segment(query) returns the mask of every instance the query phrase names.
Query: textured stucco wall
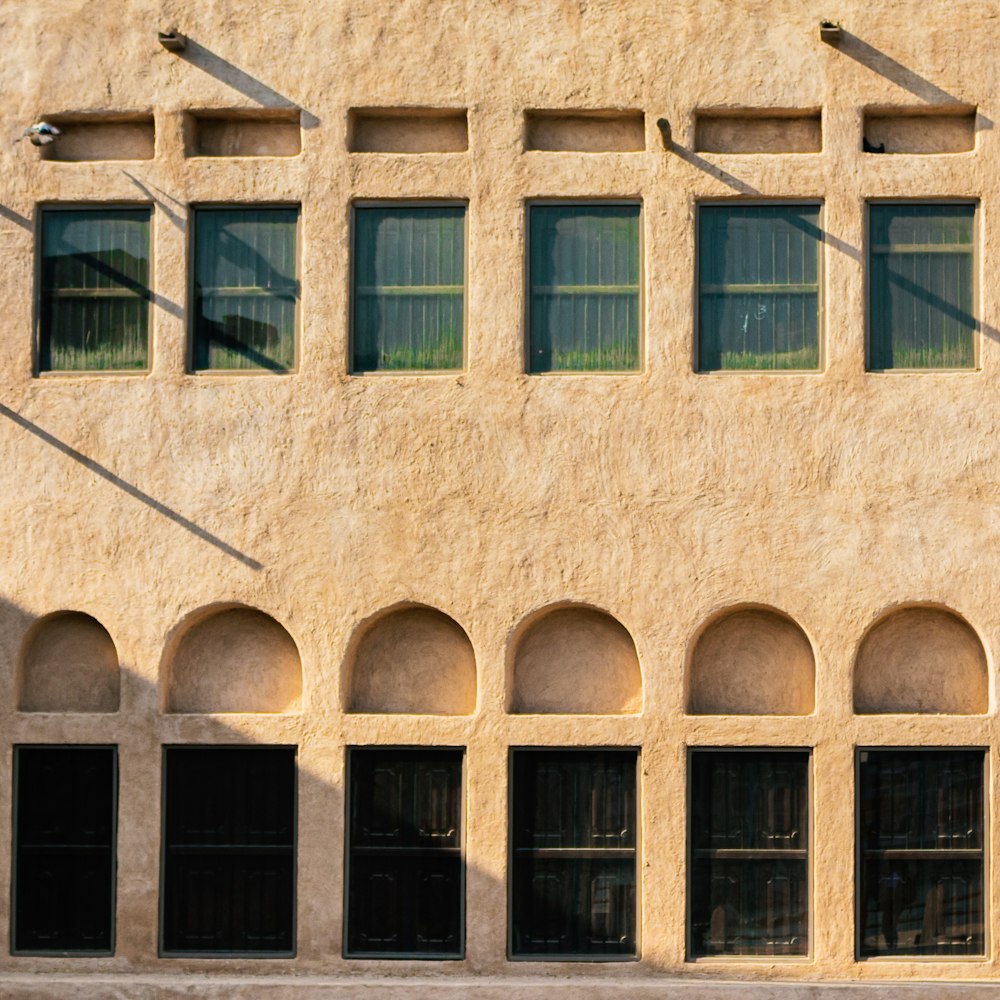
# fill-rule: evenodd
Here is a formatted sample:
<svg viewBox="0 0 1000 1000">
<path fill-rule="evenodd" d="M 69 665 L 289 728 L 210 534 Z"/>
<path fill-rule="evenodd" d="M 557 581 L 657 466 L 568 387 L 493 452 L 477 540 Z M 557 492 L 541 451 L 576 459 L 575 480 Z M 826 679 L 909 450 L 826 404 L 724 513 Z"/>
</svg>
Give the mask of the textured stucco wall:
<svg viewBox="0 0 1000 1000">
<path fill-rule="evenodd" d="M 410 996 L 473 995 L 539 998 L 551 973 L 568 997 L 730 996 L 715 980 L 753 982 L 741 995 L 765 996 L 759 981 L 988 980 L 1000 974 L 1000 822 L 989 823 L 987 959 L 856 962 L 854 920 L 854 770 L 857 745 L 990 746 L 991 813 L 998 751 L 993 655 L 1000 642 L 1000 441 L 1000 307 L 994 214 L 1000 202 L 995 96 L 1000 84 L 1000 15 L 994 2 L 758 0 L 267 0 L 10 0 L 0 6 L 0 135 L 12 139 L 40 116 L 104 111 L 151 113 L 156 125 L 155 156 L 127 162 L 54 162 L 26 144 L 0 141 L 0 451 L 0 901 L 9 899 L 11 745 L 24 742 L 102 742 L 120 745 L 117 948 L 113 959 L 11 958 L 5 920 L 0 922 L 0 992 L 19 998 L 78 996 Z M 157 959 L 161 744 L 246 741 L 299 746 L 297 958 L 272 961 Z M 628 964 L 511 963 L 506 961 L 507 747 L 536 744 L 641 746 L 641 961 Z M 685 960 L 685 759 L 688 745 L 813 747 L 812 944 L 808 960 Z M 352 961 L 341 958 L 344 746 L 415 742 L 467 747 L 467 958 L 462 962 Z M 821 199 L 826 233 L 821 374 L 693 373 L 695 203 L 731 197 Z M 525 199 L 627 197 L 643 200 L 644 362 L 641 375 L 523 375 Z M 380 197 L 468 200 L 467 371 L 440 376 L 347 375 L 350 200 Z M 145 377 L 31 377 L 37 205 L 93 201 L 153 204 L 153 370 Z M 979 370 L 959 373 L 865 373 L 865 198 L 978 198 Z M 301 324 L 298 373 L 282 377 L 185 375 L 189 205 L 233 201 L 301 203 Z M 201 608 L 227 603 L 260 608 L 288 630 L 302 660 L 302 711 L 272 714 L 166 714 L 161 687 L 167 656 Z M 643 681 L 637 715 L 575 716 L 509 714 L 511 646 L 527 616 L 568 601 L 607 611 L 634 639 Z M 853 663 L 864 634 L 894 606 L 953 608 L 980 638 L 990 676 L 985 715 L 855 715 Z M 465 630 L 474 650 L 478 689 L 471 715 L 346 714 L 344 661 L 360 623 L 406 601 L 439 609 Z M 799 625 L 815 652 L 815 710 L 798 716 L 687 715 L 687 671 L 704 625 L 730 607 L 775 607 Z M 110 633 L 122 667 L 118 712 L 18 712 L 18 661 L 35 619 L 65 608 L 94 616 Z M 823 152 L 793 156 L 694 153 L 696 108 L 822 109 Z M 278 158 L 185 157 L 186 110 L 302 107 L 302 153 Z M 863 155 L 862 109 L 955 105 L 978 106 L 975 150 L 951 155 Z M 348 152 L 349 108 L 468 108 L 468 151 L 411 155 Z M 645 152 L 523 151 L 526 109 L 645 111 Z M 155 30 L 175 24 L 192 39 L 184 56 L 162 50 Z M 832 16 L 850 33 L 837 50 L 818 41 L 818 21 Z M 665 154 L 655 120 L 670 120 L 677 149 Z M 926 987 L 905 996 L 961 996 L 973 989 Z"/>
</svg>

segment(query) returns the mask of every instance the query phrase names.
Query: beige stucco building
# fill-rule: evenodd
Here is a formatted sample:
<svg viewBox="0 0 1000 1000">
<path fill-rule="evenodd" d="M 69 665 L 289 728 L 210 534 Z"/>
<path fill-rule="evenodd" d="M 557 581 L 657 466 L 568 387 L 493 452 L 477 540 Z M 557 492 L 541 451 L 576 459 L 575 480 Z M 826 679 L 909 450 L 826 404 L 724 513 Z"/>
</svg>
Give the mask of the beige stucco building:
<svg viewBox="0 0 1000 1000">
<path fill-rule="evenodd" d="M 837 0 L 354 0 L 8 0 L 0 5 L 0 166 L 0 455 L 0 995 L 16 998 L 420 998 L 784 997 L 871 994 L 933 998 L 976 995 L 1000 974 L 1000 823 L 994 819 L 999 746 L 994 656 L 1000 647 L 1000 302 L 998 282 L 1000 13 L 995 3 Z M 169 947 L 162 899 L 172 843 L 165 827 L 164 747 L 240 745 L 294 748 L 293 897 L 285 945 L 263 955 Z M 513 905 L 515 754 L 535 747 L 620 749 L 635 766 L 635 799 L 622 808 L 635 838 L 616 855 L 633 882 L 620 959 L 519 953 Z M 459 940 L 452 958 L 358 956 L 345 931 L 350 747 L 452 748 L 458 770 Z M 789 856 L 802 873 L 796 942 L 740 954 L 721 913 L 695 914 L 697 754 L 719 749 L 794 750 L 804 769 L 804 825 Z M 971 872 L 970 926 L 934 933 L 923 894 L 911 948 L 892 955 L 883 893 L 867 945 L 860 796 L 867 753 L 947 748 L 977 760 L 984 794 L 969 807 L 960 860 Z M 15 747 L 113 747 L 111 944 L 92 949 L 16 945 L 12 910 L 28 861 L 14 850 L 17 817 L 45 792 L 17 771 Z M 705 361 L 707 295 L 779 294 L 731 277 L 709 288 L 698 220 L 733 205 L 807 207 L 816 274 L 776 284 L 812 309 L 814 360 L 768 372 Z M 623 206 L 638 273 L 616 287 L 634 305 L 633 354 L 599 373 L 534 363 L 531 210 L 548 206 Z M 461 253 L 450 293 L 462 320 L 453 361 L 401 372 L 359 362 L 361 212 L 396 205 L 449 207 Z M 199 360 L 195 314 L 205 309 L 194 211 L 279 208 L 294 252 L 284 271 L 291 310 L 283 363 L 253 371 Z M 53 304 L 74 292 L 49 273 L 42 229 L 90 210 L 122 211 L 147 239 L 138 300 L 149 304 L 148 339 L 128 373 L 54 362 Z M 899 204 L 953 208 L 969 223 L 947 251 L 964 262 L 970 306 L 922 285 L 923 303 L 956 321 L 970 353 L 959 364 L 876 364 L 875 259 L 873 208 Z M 13 139 L 42 119 L 63 133 L 40 148 Z"/>
</svg>

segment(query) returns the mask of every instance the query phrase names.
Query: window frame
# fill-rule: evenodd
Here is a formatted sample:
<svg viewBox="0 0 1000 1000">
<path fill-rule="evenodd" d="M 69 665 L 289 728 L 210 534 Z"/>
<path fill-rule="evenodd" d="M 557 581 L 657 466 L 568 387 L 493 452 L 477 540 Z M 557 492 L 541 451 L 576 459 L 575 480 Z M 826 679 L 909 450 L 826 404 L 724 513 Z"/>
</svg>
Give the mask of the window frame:
<svg viewBox="0 0 1000 1000">
<path fill-rule="evenodd" d="M 466 954 L 467 922 L 467 863 L 466 848 L 468 801 L 468 784 L 467 780 L 468 746 L 428 744 L 421 745 L 393 743 L 389 744 L 349 744 L 345 746 L 344 847 L 344 858 L 342 887 L 342 958 L 348 961 L 370 961 L 374 960 L 434 962 L 449 961 L 464 961 Z M 349 938 L 350 892 L 350 880 L 352 853 L 351 832 L 351 761 L 352 751 L 366 751 L 404 752 L 409 751 L 450 751 L 461 755 L 461 807 L 459 811 L 460 826 L 458 852 L 460 867 L 460 903 L 459 910 L 460 944 L 456 953 L 381 952 L 367 952 L 351 951 Z"/>
<path fill-rule="evenodd" d="M 859 745 L 854 747 L 854 924 L 854 960 L 859 963 L 981 963 L 989 961 L 991 954 L 991 848 L 990 747 L 982 745 Z M 946 953 L 926 954 L 865 955 L 862 948 L 864 935 L 862 878 L 865 856 L 862 840 L 863 836 L 861 806 L 862 795 L 861 774 L 861 754 L 872 752 L 904 753 L 909 752 L 978 752 L 982 759 L 982 824 L 983 950 L 977 954 Z M 945 856 L 950 852 L 942 850 L 938 854 Z"/>
<path fill-rule="evenodd" d="M 971 375 L 982 371 L 981 346 L 983 338 L 983 320 L 981 314 L 981 270 L 983 263 L 981 221 L 983 201 L 977 196 L 959 197 L 935 196 L 915 197 L 873 197 L 864 199 L 863 260 L 865 312 L 864 374 L 887 375 L 936 375 L 950 374 Z M 871 366 L 872 348 L 872 267 L 873 245 L 871 229 L 871 207 L 886 205 L 912 206 L 935 205 L 973 206 L 972 236 L 970 251 L 972 258 L 972 302 L 974 325 L 972 332 L 973 362 L 972 367 L 876 368 Z"/>
<path fill-rule="evenodd" d="M 468 198 L 444 198 L 434 197 L 384 198 L 352 198 L 348 204 L 348 222 L 349 236 L 347 276 L 348 330 L 345 370 L 350 377 L 367 378 L 447 376 L 458 377 L 468 372 L 469 352 L 469 261 L 470 202 Z M 443 369 L 400 369 L 358 370 L 355 366 L 355 320 L 356 316 L 355 283 L 357 257 L 357 209 L 422 208 L 461 208 L 463 212 L 463 268 L 461 362 L 459 367 Z"/>
<path fill-rule="evenodd" d="M 120 787 L 120 745 L 105 743 L 86 744 L 80 743 L 18 743 L 12 745 L 11 806 L 12 825 L 11 832 L 11 869 L 9 917 L 9 952 L 11 956 L 34 956 L 56 958 L 114 957 L 116 950 L 117 917 L 118 835 Z M 112 781 L 110 837 L 111 875 L 110 900 L 109 949 L 104 950 L 90 950 L 86 949 L 60 950 L 16 948 L 16 907 L 18 886 L 20 778 L 19 756 L 22 749 L 37 750 L 111 750 L 111 777 Z"/>
<path fill-rule="evenodd" d="M 268 200 L 259 202 L 236 200 L 193 202 L 187 206 L 187 288 L 186 305 L 188 319 L 186 324 L 185 375 L 202 377 L 226 376 L 231 377 L 286 377 L 298 374 L 300 370 L 304 287 L 302 275 L 303 212 L 301 200 Z M 239 369 L 196 368 L 198 315 L 197 310 L 197 229 L 199 212 L 224 211 L 261 211 L 270 209 L 296 211 L 295 242 L 295 273 L 296 297 L 294 314 L 293 349 L 294 363 L 286 369 L 274 370 L 263 368 Z"/>
<path fill-rule="evenodd" d="M 539 745 L 508 745 L 507 764 L 507 804 L 506 823 L 507 845 L 507 921 L 507 938 L 506 961 L 514 962 L 593 964 L 640 962 L 642 958 L 643 909 L 642 904 L 643 867 L 642 790 L 642 747 L 637 745 L 573 745 L 565 744 Z M 532 754 L 561 753 L 568 752 L 586 754 L 607 753 L 629 753 L 634 755 L 635 777 L 635 812 L 634 817 L 635 845 L 632 850 L 634 863 L 634 950 L 630 953 L 567 954 L 555 953 L 518 954 L 514 950 L 514 926 L 515 916 L 514 899 L 516 846 L 514 825 L 515 807 L 514 756 L 521 753 Z"/>
<path fill-rule="evenodd" d="M 685 899 L 685 962 L 690 964 L 720 962 L 725 963 L 782 963 L 799 964 L 812 962 L 814 958 L 815 926 L 815 881 L 814 874 L 815 844 L 814 799 L 814 747 L 801 745 L 785 746 L 743 745 L 739 746 L 699 745 L 687 745 L 686 750 L 685 799 L 685 846 L 686 850 Z M 695 850 L 693 840 L 693 804 L 692 759 L 696 753 L 761 753 L 806 754 L 807 833 L 806 842 L 806 889 L 807 893 L 806 918 L 807 947 L 803 954 L 734 954 L 704 955 L 696 954 L 693 932 L 693 892 Z"/>
<path fill-rule="evenodd" d="M 585 195 L 577 196 L 528 198 L 524 199 L 523 218 L 522 289 L 523 293 L 522 325 L 522 374 L 533 378 L 568 377 L 632 377 L 644 375 L 647 371 L 646 356 L 646 209 L 644 196 L 616 196 Z M 638 279 L 637 330 L 637 366 L 631 370 L 597 369 L 593 370 L 565 369 L 541 371 L 531 371 L 532 297 L 531 273 L 532 251 L 531 217 L 533 207 L 557 207 L 570 208 L 575 206 L 610 207 L 625 206 L 638 207 Z"/>
<path fill-rule="evenodd" d="M 298 935 L 299 785 L 300 772 L 299 753 L 300 748 L 297 744 L 275 743 L 187 743 L 176 742 L 160 744 L 159 870 L 157 884 L 157 959 L 217 959 L 238 958 L 242 960 L 295 958 L 297 954 Z M 169 750 L 198 751 L 235 749 L 252 751 L 263 750 L 278 750 L 291 751 L 293 759 L 291 847 L 291 896 L 290 901 L 291 929 L 289 950 L 272 951 L 260 950 L 204 950 L 166 949 L 165 944 L 166 863 L 167 853 L 167 759 Z"/>
<path fill-rule="evenodd" d="M 154 203 L 148 201 L 111 199 L 107 201 L 47 201 L 38 203 L 33 226 L 34 250 L 34 283 L 35 293 L 33 297 L 32 377 L 40 379 L 95 378 L 147 378 L 153 370 L 155 334 L 154 323 L 156 315 L 154 308 L 157 296 L 155 291 L 156 229 L 157 212 Z M 44 258 L 44 229 L 46 216 L 62 212 L 100 212 L 117 210 L 147 210 L 149 214 L 149 238 L 146 365 L 142 368 L 130 369 L 42 369 L 42 313 Z"/>
<path fill-rule="evenodd" d="M 694 197 L 693 270 L 693 306 L 694 328 L 691 360 L 693 373 L 700 376 L 730 377 L 743 375 L 760 376 L 819 376 L 825 374 L 827 362 L 826 331 L 827 314 L 825 301 L 828 234 L 825 227 L 826 199 L 821 195 L 813 197 L 744 198 L 740 197 Z M 814 206 L 818 209 L 817 286 L 817 335 L 818 367 L 803 369 L 702 369 L 700 364 L 701 344 L 701 217 L 703 207 L 777 207 L 786 206 Z"/>
</svg>

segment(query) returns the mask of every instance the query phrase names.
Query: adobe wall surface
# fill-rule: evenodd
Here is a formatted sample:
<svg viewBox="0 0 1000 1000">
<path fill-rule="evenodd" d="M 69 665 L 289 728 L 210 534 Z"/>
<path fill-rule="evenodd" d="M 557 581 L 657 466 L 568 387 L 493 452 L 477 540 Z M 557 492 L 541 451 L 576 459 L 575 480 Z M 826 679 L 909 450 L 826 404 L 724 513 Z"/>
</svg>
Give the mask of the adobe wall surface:
<svg viewBox="0 0 1000 1000">
<path fill-rule="evenodd" d="M 866 996 L 978 996 L 1000 972 L 1000 822 L 988 822 L 986 959 L 860 962 L 855 959 L 854 755 L 857 746 L 989 746 L 991 815 L 998 761 L 995 655 L 1000 646 L 1000 361 L 998 108 L 1000 13 L 992 2 L 741 0 L 574 2 L 567 0 L 215 0 L 37 0 L 0 4 L 0 317 L 0 901 L 10 899 L 11 746 L 21 743 L 116 743 L 120 749 L 116 954 L 109 958 L 11 957 L 6 919 L 0 921 L 0 993 L 14 997 L 437 997 L 733 997 Z M 268 960 L 157 958 L 161 745 L 245 742 L 296 744 L 299 766 L 297 957 Z M 640 952 L 636 963 L 521 963 L 507 961 L 507 748 L 545 744 L 641 747 Z M 685 807 L 688 746 L 812 747 L 812 927 L 809 959 L 685 960 Z M 466 746 L 467 957 L 461 963 L 343 959 L 344 746 L 378 743 Z M 695 206 L 700 199 L 820 199 L 824 226 L 822 373 L 696 374 L 693 369 Z M 524 375 L 524 274 L 526 198 L 640 198 L 643 204 L 643 372 L 624 375 Z M 350 205 L 353 199 L 447 198 L 468 200 L 466 370 L 448 375 L 348 375 Z M 37 206 L 54 201 L 153 204 L 153 352 L 148 376 L 33 376 Z M 972 372 L 865 373 L 865 198 L 977 198 L 978 370 Z M 235 201 L 301 204 L 301 315 L 298 372 L 290 375 L 186 375 L 189 205 Z M 605 703 L 629 714 L 533 714 L 515 710 L 517 643 L 542 608 L 575 604 L 608 611 L 634 639 L 642 684 Z M 475 656 L 476 688 L 441 693 L 450 710 L 419 715 L 355 711 L 347 683 L 364 628 L 385 609 L 415 604 L 437 608 L 464 629 Z M 187 626 L 234 604 L 262 610 L 287 628 L 300 658 L 301 707 L 294 675 L 272 679 L 274 713 L 183 712 L 220 703 L 233 670 L 173 701 L 165 687 Z M 85 612 L 108 630 L 121 665 L 118 711 L 35 711 L 24 685 L 25 640 L 38 618 L 62 610 Z M 854 662 L 867 631 L 899 605 L 952 610 L 927 635 L 958 637 L 963 692 L 946 701 L 966 715 L 884 714 L 885 694 L 909 679 L 909 659 L 879 660 L 856 713 Z M 802 631 L 813 651 L 814 699 L 798 633 L 713 632 L 713 655 L 752 671 L 754 643 L 795 649 L 792 714 L 696 714 L 723 695 L 690 689 L 699 636 L 732 607 L 753 623 L 772 608 Z M 152 114 L 155 154 L 147 159 L 57 162 L 12 139 L 38 118 L 106 112 Z M 756 154 L 694 152 L 696 108 L 822 109 L 822 153 Z M 301 154 L 278 157 L 185 156 L 185 111 L 301 107 Z M 349 153 L 350 108 L 467 108 L 467 152 Z M 863 108 L 945 108 L 976 107 L 975 149 L 939 155 L 861 153 Z M 645 112 L 643 152 L 524 151 L 525 110 L 618 109 Z M 155 33 L 174 24 L 191 39 L 183 55 L 162 50 Z M 838 19 L 848 34 L 837 49 L 818 40 L 820 19 Z M 669 119 L 676 149 L 664 151 L 656 120 Z M 468 656 L 451 633 L 448 646 L 467 679 Z M 935 646 L 922 666 L 948 668 L 948 656 Z M 406 696 L 393 676 L 385 703 Z M 361 703 L 380 705 L 370 684 Z"/>
</svg>

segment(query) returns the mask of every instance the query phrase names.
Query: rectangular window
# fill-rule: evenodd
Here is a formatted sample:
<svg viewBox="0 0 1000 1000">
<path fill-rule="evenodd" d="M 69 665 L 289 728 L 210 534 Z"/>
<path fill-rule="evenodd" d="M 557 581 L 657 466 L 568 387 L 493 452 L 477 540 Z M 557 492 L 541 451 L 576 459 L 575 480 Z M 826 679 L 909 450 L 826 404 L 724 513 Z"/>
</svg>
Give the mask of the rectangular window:
<svg viewBox="0 0 1000 1000">
<path fill-rule="evenodd" d="M 117 750 L 113 747 L 77 746 L 19 746 L 14 748 L 15 812 L 12 953 L 91 954 L 113 954 L 113 929 L 116 863 L 115 845 L 117 782 Z"/>
<path fill-rule="evenodd" d="M 91 371 L 116 372 L 141 371 L 148 368 L 150 300 L 150 208 L 129 209 L 104 208 L 72 210 L 54 209 L 41 212 L 42 230 L 38 368 L 40 372 L 68 372 Z"/>
<path fill-rule="evenodd" d="M 167 953 L 265 953 L 287 955 L 294 953 L 294 927 L 296 776 L 294 747 L 166 747 L 164 753 L 164 828 L 162 870 L 162 952 Z"/>
<path fill-rule="evenodd" d="M 905 369 L 973 368 L 975 364 L 974 270 L 973 241 L 975 206 L 971 204 L 881 204 L 869 206 L 869 287 L 869 368 L 874 370 Z"/>
<path fill-rule="evenodd" d="M 691 800 L 690 837 L 690 957 L 726 955 L 804 955 L 808 953 L 808 788 L 809 754 L 805 751 L 765 750 L 693 750 L 690 759 L 689 783 Z"/>
<path fill-rule="evenodd" d="M 747 205 L 701 205 L 699 215 L 699 370 L 816 370 L 820 363 L 819 338 L 821 246 L 820 206 L 796 204 Z"/>
<path fill-rule="evenodd" d="M 980 750 L 891 750 L 859 751 L 859 931 L 861 956 L 950 955 L 984 955 L 984 753 Z"/>
<path fill-rule="evenodd" d="M 465 206 L 424 205 L 414 206 L 357 207 L 354 213 L 353 372 L 458 370 L 463 366 L 464 262 Z"/>
<path fill-rule="evenodd" d="M 640 319 L 640 206 L 636 204 L 582 204 L 566 205 L 534 205 L 529 208 L 529 371 L 533 373 L 564 371 L 636 371 L 639 367 Z"/>
<path fill-rule="evenodd" d="M 539 956 L 564 959 L 632 957 L 636 955 L 636 785 L 637 753 L 633 750 L 523 750 L 512 752 L 512 800 L 511 954 L 518 957 Z"/>
<path fill-rule="evenodd" d="M 349 957 L 461 958 L 464 945 L 463 793 L 462 788 L 463 751 L 459 749 L 406 748 L 350 748 L 349 755 L 348 907 L 345 951 Z"/>
<path fill-rule="evenodd" d="M 193 368 L 200 371 L 220 370 L 286 372 L 296 365 L 296 318 L 299 295 L 297 275 L 297 240 L 298 208 L 266 208 L 202 208 L 195 212 L 194 267 L 194 307 L 195 317 Z"/>
</svg>

